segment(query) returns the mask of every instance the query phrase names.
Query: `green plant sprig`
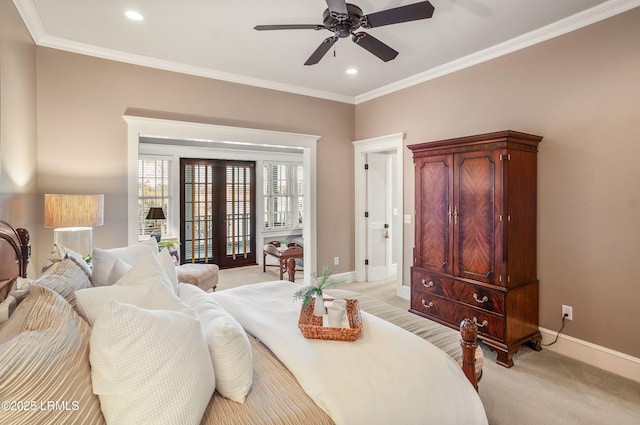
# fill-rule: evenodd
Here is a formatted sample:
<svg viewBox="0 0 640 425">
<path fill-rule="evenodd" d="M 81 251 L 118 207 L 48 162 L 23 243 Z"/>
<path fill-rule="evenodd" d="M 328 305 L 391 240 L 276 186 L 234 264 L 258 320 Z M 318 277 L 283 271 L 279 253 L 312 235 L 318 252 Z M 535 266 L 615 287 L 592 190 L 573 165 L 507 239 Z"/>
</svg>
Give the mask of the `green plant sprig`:
<svg viewBox="0 0 640 425">
<path fill-rule="evenodd" d="M 322 295 L 324 290 L 347 283 L 347 279 L 331 279 L 331 272 L 327 266 L 324 266 L 321 276 L 317 278 L 316 274 L 312 274 L 317 284 L 304 286 L 296 291 L 293 296 L 294 300 L 303 300 L 303 306 L 308 306 L 315 295 Z"/>
</svg>

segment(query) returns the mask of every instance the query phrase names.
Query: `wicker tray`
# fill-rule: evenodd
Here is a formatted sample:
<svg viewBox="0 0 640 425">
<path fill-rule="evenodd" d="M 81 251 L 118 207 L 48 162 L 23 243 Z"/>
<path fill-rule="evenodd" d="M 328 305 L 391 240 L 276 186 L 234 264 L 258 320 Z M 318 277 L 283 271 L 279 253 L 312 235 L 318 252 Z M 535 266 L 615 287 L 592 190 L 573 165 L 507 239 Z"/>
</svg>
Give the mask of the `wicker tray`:
<svg viewBox="0 0 640 425">
<path fill-rule="evenodd" d="M 307 306 L 301 308 L 298 325 L 302 333 L 306 338 L 342 341 L 355 341 L 361 332 L 362 328 L 362 320 L 357 299 L 346 299 L 346 311 L 350 327 L 348 328 L 341 328 L 327 327 L 323 326 L 323 318 L 314 316 L 313 314 L 315 299 L 312 299 L 311 303 Z"/>
</svg>

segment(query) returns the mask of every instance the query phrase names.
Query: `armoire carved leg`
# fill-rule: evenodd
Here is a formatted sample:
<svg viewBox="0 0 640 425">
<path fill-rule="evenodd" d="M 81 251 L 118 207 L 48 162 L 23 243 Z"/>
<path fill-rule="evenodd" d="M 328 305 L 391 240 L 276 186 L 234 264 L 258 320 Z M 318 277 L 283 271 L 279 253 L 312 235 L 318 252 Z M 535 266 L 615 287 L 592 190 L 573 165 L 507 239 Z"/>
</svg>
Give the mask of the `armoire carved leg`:
<svg viewBox="0 0 640 425">
<path fill-rule="evenodd" d="M 532 338 L 529 342 L 530 347 L 534 350 L 537 351 L 541 351 L 542 347 L 541 342 L 542 338 L 540 333 L 537 334 L 537 335 Z"/>
<path fill-rule="evenodd" d="M 496 363 L 507 368 L 511 368 L 514 364 L 513 359 L 514 352 L 498 350 L 496 350 L 497 356 Z"/>
</svg>

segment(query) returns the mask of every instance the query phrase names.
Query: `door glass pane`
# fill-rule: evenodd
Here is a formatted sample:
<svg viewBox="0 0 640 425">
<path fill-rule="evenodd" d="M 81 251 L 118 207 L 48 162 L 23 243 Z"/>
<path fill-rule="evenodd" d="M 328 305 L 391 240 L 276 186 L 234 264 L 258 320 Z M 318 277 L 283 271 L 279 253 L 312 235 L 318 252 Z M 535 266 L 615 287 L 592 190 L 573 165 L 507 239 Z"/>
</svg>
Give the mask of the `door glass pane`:
<svg viewBox="0 0 640 425">
<path fill-rule="evenodd" d="M 182 197 L 183 203 L 183 257 L 186 262 L 212 262 L 222 267 L 237 264 L 255 264 L 255 242 L 254 238 L 255 220 L 255 162 L 247 162 L 216 160 L 191 160 L 183 159 L 181 168 L 184 193 Z"/>
</svg>

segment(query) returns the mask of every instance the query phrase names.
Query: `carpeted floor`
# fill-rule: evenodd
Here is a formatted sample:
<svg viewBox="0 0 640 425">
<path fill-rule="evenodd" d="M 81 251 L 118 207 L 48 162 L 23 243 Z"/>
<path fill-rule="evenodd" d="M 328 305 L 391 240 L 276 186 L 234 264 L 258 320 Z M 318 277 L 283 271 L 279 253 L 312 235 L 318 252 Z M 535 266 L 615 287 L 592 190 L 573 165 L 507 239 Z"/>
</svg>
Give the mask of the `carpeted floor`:
<svg viewBox="0 0 640 425">
<path fill-rule="evenodd" d="M 547 350 L 536 352 L 524 346 L 514 357 L 515 366 L 507 369 L 495 363 L 496 354 L 483 346 L 486 361 L 479 391 L 490 425 L 640 425 L 640 383 L 635 382 Z M 218 291 L 241 285 L 278 279 L 277 268 L 268 268 L 264 274 L 260 265 L 234 269 L 221 270 L 219 276 Z M 341 288 L 359 292 L 405 309 L 409 307 L 408 301 L 395 296 L 395 281 L 351 283 Z"/>
</svg>

